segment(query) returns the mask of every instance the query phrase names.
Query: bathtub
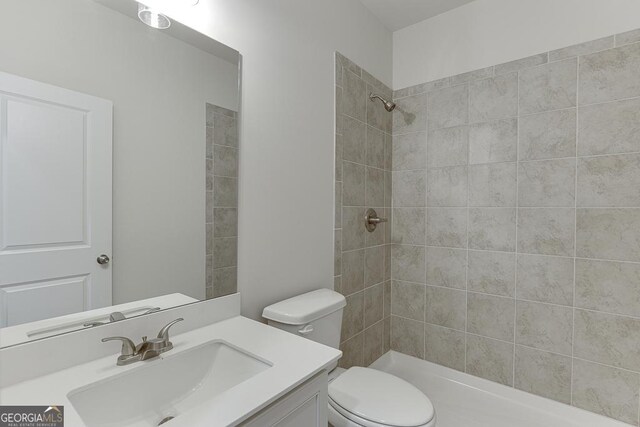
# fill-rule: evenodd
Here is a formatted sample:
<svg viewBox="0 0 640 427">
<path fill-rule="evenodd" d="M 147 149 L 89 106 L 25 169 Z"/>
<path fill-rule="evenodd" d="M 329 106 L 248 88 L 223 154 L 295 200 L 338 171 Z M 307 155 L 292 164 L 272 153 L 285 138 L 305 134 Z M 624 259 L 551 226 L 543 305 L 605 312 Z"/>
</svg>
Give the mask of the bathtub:
<svg viewBox="0 0 640 427">
<path fill-rule="evenodd" d="M 593 413 L 476 377 L 400 353 L 389 351 L 369 367 L 393 374 L 408 381 L 421 390 L 430 398 L 436 410 L 437 427 L 629 427 L 630 425 Z"/>
</svg>

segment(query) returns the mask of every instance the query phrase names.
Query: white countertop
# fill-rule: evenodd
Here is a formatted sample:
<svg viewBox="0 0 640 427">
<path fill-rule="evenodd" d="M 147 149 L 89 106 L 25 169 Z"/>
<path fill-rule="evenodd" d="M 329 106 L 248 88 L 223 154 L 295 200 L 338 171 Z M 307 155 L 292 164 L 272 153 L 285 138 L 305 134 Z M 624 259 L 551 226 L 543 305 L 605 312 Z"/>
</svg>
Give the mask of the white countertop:
<svg viewBox="0 0 640 427">
<path fill-rule="evenodd" d="M 117 311 L 123 313 L 126 318 L 142 315 L 147 311 L 154 308 L 166 309 L 196 302 L 197 299 L 178 293 L 174 293 L 157 297 L 95 309 L 77 313 L 31 322 L 18 325 L 0 328 L 0 346 L 5 347 L 30 341 L 30 340 L 46 338 L 58 334 L 85 329 L 83 323 L 96 322 L 109 323 L 109 315 Z"/>
<path fill-rule="evenodd" d="M 206 405 L 182 414 L 164 425 L 168 427 L 175 425 L 204 426 L 210 427 L 235 425 L 251 416 L 339 359 L 342 353 L 337 350 L 240 316 L 236 316 L 210 325 L 171 337 L 174 349 L 154 360 L 140 362 L 127 366 L 117 366 L 115 354 L 43 376 L 15 384 L 0 390 L 0 402 L 4 405 L 64 405 L 65 415 L 65 425 L 72 427 L 85 425 L 67 397 L 68 393 L 78 388 L 137 368 L 143 364 L 158 363 L 160 358 L 175 354 L 213 340 L 222 340 L 273 364 L 270 368 L 218 395 Z M 104 345 L 99 342 L 87 342 L 86 345 Z"/>
</svg>

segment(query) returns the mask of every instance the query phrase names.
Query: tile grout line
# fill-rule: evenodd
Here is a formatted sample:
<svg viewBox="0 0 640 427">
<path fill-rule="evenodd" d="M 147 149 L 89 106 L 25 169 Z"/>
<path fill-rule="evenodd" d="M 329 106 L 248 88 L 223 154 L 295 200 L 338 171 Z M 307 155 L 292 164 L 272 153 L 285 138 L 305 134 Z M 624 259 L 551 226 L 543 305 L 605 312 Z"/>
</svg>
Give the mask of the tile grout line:
<svg viewBox="0 0 640 427">
<path fill-rule="evenodd" d="M 577 217 L 578 195 L 578 158 L 580 134 L 579 133 L 579 115 L 580 108 L 576 108 L 576 118 L 575 161 L 574 192 L 574 226 L 573 224 L 574 238 L 573 265 L 572 314 L 571 356 L 571 365 L 569 391 L 570 391 L 570 405 L 574 405 L 574 355 L 575 339 L 576 289 L 576 268 L 577 246 Z M 578 56 L 576 67 L 576 104 L 580 105 L 580 56 Z M 615 36 L 614 43 L 615 45 Z"/>
<path fill-rule="evenodd" d="M 425 207 L 423 224 L 424 230 L 423 234 L 420 238 L 425 242 L 423 259 L 425 268 L 424 275 L 425 284 L 428 268 L 427 262 L 428 262 L 426 246 L 427 234 L 427 222 L 428 192 L 429 184 L 428 165 L 429 121 L 430 111 L 428 106 L 429 104 L 426 92 L 424 95 L 426 99 L 425 104 L 425 114 L 424 137 L 422 142 L 425 148 L 424 153 L 424 164 L 425 168 L 423 172 L 425 185 L 424 190 L 424 203 Z M 427 360 L 427 342 L 426 331 L 427 309 L 428 304 L 426 287 L 424 288 L 423 305 L 423 360 Z"/>
<path fill-rule="evenodd" d="M 513 337 L 512 374 L 512 388 L 516 386 L 515 382 L 516 374 L 516 351 L 517 317 L 517 294 L 518 286 L 517 281 L 518 259 L 518 232 L 519 210 L 516 206 L 515 213 L 515 224 L 514 269 L 514 300 Z M 515 175 L 516 205 L 519 205 L 519 176 L 520 164 L 519 160 L 520 140 L 520 133 L 521 127 L 520 118 L 520 71 L 517 72 L 517 104 L 516 108 L 518 117 L 516 125 L 517 126 L 516 139 L 516 170 Z"/>
<path fill-rule="evenodd" d="M 468 282 L 469 272 L 469 219 L 470 213 L 469 206 L 470 202 L 469 179 L 469 174 L 471 154 L 469 135 L 467 133 L 467 158 L 466 162 L 467 174 L 467 189 L 466 212 L 466 244 L 465 251 L 466 255 L 465 278 L 465 304 L 464 349 L 464 373 L 468 372 L 467 362 L 468 342 L 468 306 L 469 286 Z M 467 123 L 470 123 L 471 103 L 471 84 L 467 83 Z M 495 74 L 495 67 L 492 73 Z"/>
<path fill-rule="evenodd" d="M 366 305 L 365 300 L 366 286 L 366 278 L 367 274 L 366 269 L 366 264 L 367 248 L 364 249 L 362 264 L 363 272 L 362 280 L 363 292 L 363 301 L 361 318 L 362 324 L 362 334 L 363 332 L 360 360 L 364 366 L 364 340 L 365 338 L 364 333 L 366 317 Z M 367 171 L 365 166 L 364 171 L 364 198 L 365 210 L 367 205 L 367 198 L 370 190 L 367 178 Z M 364 157 L 365 163 L 367 163 L 368 157 L 369 133 L 367 128 L 365 126 L 364 153 Z M 367 85 L 365 81 L 365 89 L 364 93 L 365 101 L 365 121 L 367 121 L 370 106 L 367 97 Z M 366 228 L 365 229 L 365 247 L 367 239 Z M 361 74 L 362 76 L 362 69 Z"/>
</svg>

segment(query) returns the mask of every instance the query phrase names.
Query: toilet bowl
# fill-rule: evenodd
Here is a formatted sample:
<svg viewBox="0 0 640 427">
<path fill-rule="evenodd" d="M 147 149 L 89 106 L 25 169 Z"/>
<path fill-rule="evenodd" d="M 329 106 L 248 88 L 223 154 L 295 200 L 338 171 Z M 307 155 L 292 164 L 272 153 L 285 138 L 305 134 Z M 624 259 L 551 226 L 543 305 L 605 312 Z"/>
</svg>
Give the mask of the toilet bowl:
<svg viewBox="0 0 640 427">
<path fill-rule="evenodd" d="M 329 422 L 333 427 L 436 427 L 435 411 L 429 399 L 419 390 L 409 383 L 393 375 L 370 368 L 353 367 L 341 373 L 329 383 Z"/>
<path fill-rule="evenodd" d="M 347 370 L 330 366 L 328 410 L 329 423 L 334 427 L 436 427 L 435 409 L 426 395 L 409 383 L 393 375 L 370 368 L 352 367 Z M 342 312 L 346 304 L 344 296 L 329 289 L 320 289 L 272 305 L 264 309 L 263 315 L 270 325 L 335 348 L 339 347 L 341 328 Z"/>
</svg>

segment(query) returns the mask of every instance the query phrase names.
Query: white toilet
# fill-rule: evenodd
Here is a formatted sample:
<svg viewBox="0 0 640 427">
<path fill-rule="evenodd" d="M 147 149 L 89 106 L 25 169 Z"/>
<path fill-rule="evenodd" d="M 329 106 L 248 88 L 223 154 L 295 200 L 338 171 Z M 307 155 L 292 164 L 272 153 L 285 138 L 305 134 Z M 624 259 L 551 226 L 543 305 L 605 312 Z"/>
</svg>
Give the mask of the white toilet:
<svg viewBox="0 0 640 427">
<path fill-rule="evenodd" d="M 329 423 L 335 427 L 436 427 L 436 417 L 434 407 L 426 396 L 411 384 L 393 375 L 370 368 L 354 367 L 346 370 L 333 366 L 329 375 Z M 279 302 L 264 309 L 263 315 L 270 325 L 338 349 L 340 341 L 342 315 L 346 302 L 344 296 L 329 289 L 321 289 Z"/>
</svg>

